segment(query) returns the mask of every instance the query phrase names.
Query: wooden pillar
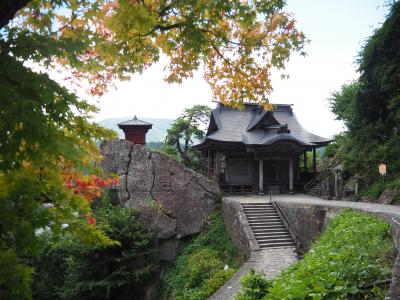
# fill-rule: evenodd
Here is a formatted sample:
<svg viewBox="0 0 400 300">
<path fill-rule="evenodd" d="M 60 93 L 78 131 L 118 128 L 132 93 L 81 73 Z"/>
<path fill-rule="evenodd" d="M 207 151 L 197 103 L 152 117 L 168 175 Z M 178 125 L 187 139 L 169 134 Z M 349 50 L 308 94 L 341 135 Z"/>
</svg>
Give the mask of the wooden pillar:
<svg viewBox="0 0 400 300">
<path fill-rule="evenodd" d="M 317 149 L 313 148 L 313 167 L 314 177 L 316 174 L 316 150 Z"/>
<path fill-rule="evenodd" d="M 305 151 L 303 155 L 303 166 L 304 170 L 302 171 L 307 172 L 307 151 Z"/>
<path fill-rule="evenodd" d="M 207 175 L 205 176 L 210 177 L 210 150 L 207 149 L 207 158 L 206 163 Z"/>
<path fill-rule="evenodd" d="M 209 150 L 209 161 L 208 166 L 209 172 L 207 173 L 209 173 L 208 177 L 211 177 L 212 173 L 211 174 L 212 166 L 212 152 L 213 151 Z"/>
<path fill-rule="evenodd" d="M 261 158 L 259 161 L 259 195 L 263 195 L 264 193 L 264 186 L 263 169 L 263 161 Z"/>
<path fill-rule="evenodd" d="M 293 194 L 294 189 L 293 178 L 294 180 L 293 160 L 291 157 L 289 160 L 289 194 Z"/>
<path fill-rule="evenodd" d="M 220 176 L 220 172 L 221 174 L 220 169 L 221 171 L 220 162 L 220 153 L 219 149 L 217 149 L 216 154 L 216 168 L 215 172 L 217 181 L 219 182 Z"/>
<path fill-rule="evenodd" d="M 201 172 L 204 176 L 205 174 L 204 167 L 205 163 L 204 152 L 205 151 L 201 150 L 201 167 L 200 165 L 201 169 Z"/>
</svg>

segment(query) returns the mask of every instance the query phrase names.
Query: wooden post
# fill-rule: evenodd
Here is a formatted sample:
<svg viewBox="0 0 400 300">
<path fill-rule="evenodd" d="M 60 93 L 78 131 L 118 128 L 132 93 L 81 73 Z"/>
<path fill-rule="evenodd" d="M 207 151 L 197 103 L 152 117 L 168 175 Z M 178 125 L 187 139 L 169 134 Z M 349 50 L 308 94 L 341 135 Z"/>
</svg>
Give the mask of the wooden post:
<svg viewBox="0 0 400 300">
<path fill-rule="evenodd" d="M 216 178 L 218 183 L 219 181 L 221 171 L 219 170 L 221 170 L 220 163 L 220 153 L 219 149 L 217 149 L 216 154 Z"/>
<path fill-rule="evenodd" d="M 303 163 L 304 161 L 303 166 L 304 170 L 302 171 L 307 172 L 307 151 L 305 151 L 303 155 Z"/>
<path fill-rule="evenodd" d="M 313 167 L 314 177 L 316 174 L 316 150 L 317 149 L 313 148 Z"/>
<path fill-rule="evenodd" d="M 291 157 L 289 160 L 289 194 L 293 194 L 294 189 L 293 180 L 294 176 L 293 171 L 293 160 Z"/>
<path fill-rule="evenodd" d="M 210 175 L 210 150 L 207 150 L 207 176 L 209 179 Z"/>
<path fill-rule="evenodd" d="M 263 170 L 263 161 L 261 158 L 259 161 L 259 195 L 263 195 L 264 193 L 264 187 Z"/>
</svg>

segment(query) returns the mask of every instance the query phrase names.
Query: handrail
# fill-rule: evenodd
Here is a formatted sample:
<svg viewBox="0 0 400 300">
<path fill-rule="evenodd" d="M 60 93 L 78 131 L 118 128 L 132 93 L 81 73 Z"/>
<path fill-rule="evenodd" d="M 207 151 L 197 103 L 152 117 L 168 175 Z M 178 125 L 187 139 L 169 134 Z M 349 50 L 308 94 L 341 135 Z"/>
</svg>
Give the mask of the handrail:
<svg viewBox="0 0 400 300">
<path fill-rule="evenodd" d="M 278 203 L 276 201 L 272 201 L 273 204 L 276 208 L 278 212 L 283 218 L 284 223 L 286 223 L 288 227 L 288 229 L 295 241 L 297 245 L 297 249 L 299 249 L 303 246 L 298 235 L 285 214 Z"/>
<path fill-rule="evenodd" d="M 314 184 L 316 180 L 315 181 L 315 177 L 313 178 L 307 182 L 304 186 L 304 190 L 305 192 L 309 190 Z"/>
</svg>

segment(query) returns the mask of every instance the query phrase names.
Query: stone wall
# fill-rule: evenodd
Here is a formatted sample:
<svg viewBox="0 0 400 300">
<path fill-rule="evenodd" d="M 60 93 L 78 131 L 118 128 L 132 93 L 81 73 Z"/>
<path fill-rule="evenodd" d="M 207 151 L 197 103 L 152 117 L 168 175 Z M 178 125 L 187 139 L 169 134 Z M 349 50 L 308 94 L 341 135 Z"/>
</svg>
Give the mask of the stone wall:
<svg viewBox="0 0 400 300">
<path fill-rule="evenodd" d="M 246 218 L 240 202 L 230 200 L 224 197 L 222 203 L 222 208 L 225 224 L 228 231 L 232 240 L 235 244 L 239 250 L 241 254 L 245 256 L 247 260 L 253 251 L 259 250 L 259 247 L 255 239 L 254 235 Z"/>
<path fill-rule="evenodd" d="M 303 246 L 308 249 L 315 240 L 318 235 L 324 230 L 334 216 L 338 214 L 344 208 L 319 206 L 296 203 L 281 202 L 277 201 L 282 210 L 291 223 Z M 400 300 L 400 220 L 390 215 L 382 213 L 375 213 L 369 212 L 387 221 L 390 225 L 393 242 L 397 252 L 397 256 L 393 267 L 391 284 L 387 294 L 386 299 L 391 300 Z"/>
<path fill-rule="evenodd" d="M 295 231 L 299 239 L 301 246 L 306 250 L 310 247 L 313 241 L 315 240 L 319 233 L 321 233 L 331 218 L 341 210 L 336 208 L 328 210 L 326 208 L 318 206 L 309 206 L 301 204 L 293 203 L 278 203 L 284 213 L 288 219 L 291 225 Z"/>
</svg>

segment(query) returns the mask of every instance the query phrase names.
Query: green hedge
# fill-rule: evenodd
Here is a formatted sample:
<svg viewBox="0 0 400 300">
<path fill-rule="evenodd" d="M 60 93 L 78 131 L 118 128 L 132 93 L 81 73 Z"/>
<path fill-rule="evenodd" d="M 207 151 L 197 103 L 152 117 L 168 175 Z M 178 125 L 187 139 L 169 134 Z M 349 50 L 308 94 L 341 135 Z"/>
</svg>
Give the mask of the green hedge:
<svg viewBox="0 0 400 300">
<path fill-rule="evenodd" d="M 226 231 L 222 215 L 217 211 L 211 215 L 207 221 L 201 234 L 200 234 L 185 247 L 178 257 L 175 263 L 167 272 L 165 278 L 165 285 L 166 291 L 169 297 L 176 300 L 181 299 L 189 300 L 193 299 L 206 299 L 216 291 L 222 285 L 231 278 L 241 264 L 242 258 L 238 256 L 238 252 Z M 224 269 L 225 265 L 229 265 L 228 270 Z"/>
<path fill-rule="evenodd" d="M 273 299 L 277 300 L 290 299 L 384 299 L 385 285 L 381 283 L 390 277 L 394 256 L 393 246 L 390 236 L 388 224 L 379 219 L 368 214 L 346 210 L 334 218 L 326 230 L 306 254 L 302 260 L 284 272 L 276 280 L 268 281 L 255 272 L 250 273 L 241 279 L 244 287 L 237 299 L 242 300 L 265 299 Z"/>
</svg>

